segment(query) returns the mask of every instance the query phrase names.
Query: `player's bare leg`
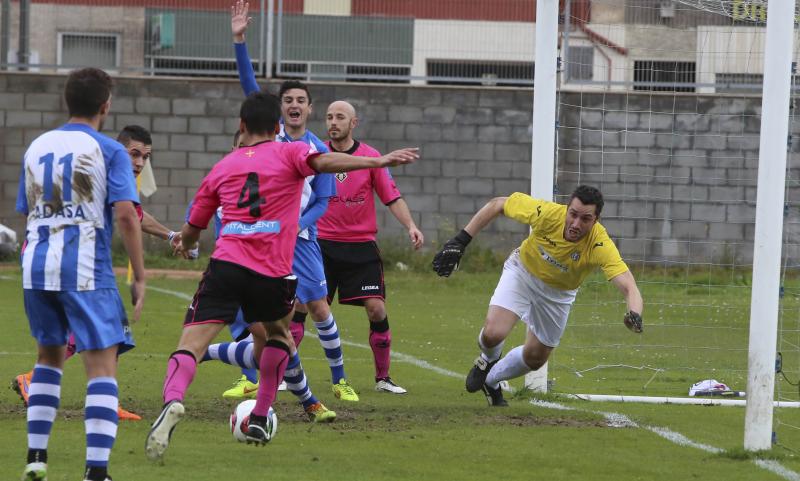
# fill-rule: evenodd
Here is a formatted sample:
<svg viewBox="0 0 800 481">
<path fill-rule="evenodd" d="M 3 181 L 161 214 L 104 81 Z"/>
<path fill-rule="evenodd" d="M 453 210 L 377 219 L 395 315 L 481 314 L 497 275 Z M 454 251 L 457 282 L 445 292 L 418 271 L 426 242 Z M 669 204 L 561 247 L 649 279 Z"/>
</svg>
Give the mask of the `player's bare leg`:
<svg viewBox="0 0 800 481">
<path fill-rule="evenodd" d="M 498 306 L 490 305 L 487 314 L 484 325 L 478 336 L 478 345 L 481 351 L 480 355 L 475 360 L 473 366 L 467 375 L 465 384 L 467 392 L 476 392 L 483 388 L 488 373 L 501 357 L 504 342 L 519 318 L 514 312 Z"/>
<path fill-rule="evenodd" d="M 211 342 L 224 327 L 224 323 L 189 324 L 184 327 L 177 349 L 169 357 L 163 392 L 164 407 L 161 413 L 152 426 L 146 440 L 145 451 L 147 458 L 153 461 L 161 460 L 169 444 L 172 432 L 184 414 L 185 410 L 182 403 L 187 389 L 191 383 L 196 372 L 197 364 L 197 359 L 201 359 Z"/>
</svg>

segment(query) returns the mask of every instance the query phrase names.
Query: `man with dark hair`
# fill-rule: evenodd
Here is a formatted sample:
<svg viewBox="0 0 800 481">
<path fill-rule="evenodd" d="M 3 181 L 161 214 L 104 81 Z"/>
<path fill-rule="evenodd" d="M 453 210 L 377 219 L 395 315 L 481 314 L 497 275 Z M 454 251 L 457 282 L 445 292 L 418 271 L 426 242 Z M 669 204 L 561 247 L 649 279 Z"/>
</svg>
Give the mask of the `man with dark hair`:
<svg viewBox="0 0 800 481">
<path fill-rule="evenodd" d="M 339 304 L 364 306 L 369 323 L 369 344 L 372 350 L 375 369 L 375 390 L 395 394 L 404 394 L 408 391 L 395 383 L 389 375 L 392 336 L 385 304 L 385 291 L 382 262 L 376 240 L 377 229 L 374 197 L 375 193 L 393 215 L 406 229 L 413 249 L 418 249 L 424 244 L 424 236 L 417 227 L 405 202 L 387 168 L 375 168 L 348 173 L 337 173 L 337 195 L 332 199 L 328 210 L 319 222 L 319 233 L 328 291 L 327 298 L 330 303 L 338 292 Z M 368 145 L 353 138 L 353 131 L 359 122 L 355 110 L 348 102 L 336 101 L 327 108 L 326 119 L 331 151 L 359 155 L 378 157 L 379 152 Z"/>
<path fill-rule="evenodd" d="M 98 132 L 110 110 L 112 81 L 105 72 L 90 67 L 72 72 L 66 81 L 65 96 L 70 116 L 69 123 L 35 138 L 25 153 L 15 210 L 27 216 L 26 240 L 22 255 L 22 272 L 25 308 L 32 334 L 38 344 L 38 357 L 29 387 L 27 465 L 22 478 L 27 481 L 41 481 L 47 478 L 47 445 L 60 401 L 60 388 L 67 340 L 70 332 L 74 333 L 77 350 L 83 359 L 88 380 L 85 415 L 87 445 L 85 479 L 89 481 L 111 480 L 107 472 L 108 460 L 116 438 L 118 419 L 117 355 L 126 343 L 126 315 L 111 266 L 111 243 L 114 217 L 133 268 L 131 299 L 134 306 L 134 321 L 139 318 L 143 305 L 145 281 L 140 224 L 136 209 L 139 201 L 128 155 L 122 145 Z"/>
<path fill-rule="evenodd" d="M 116 138 L 126 149 L 130 157 L 134 177 L 138 178 L 146 162 L 150 160 L 152 143 L 150 133 L 142 127 L 135 125 L 130 125 L 123 128 Z M 176 254 L 181 254 L 180 234 L 165 227 L 149 214 L 143 210 L 140 205 L 136 205 L 136 209 L 141 221 L 141 231 L 169 242 Z M 29 392 L 33 371 L 17 375 L 12 381 L 11 387 L 20 397 L 23 403 L 27 407 L 29 399 Z M 123 353 L 136 347 L 126 318 L 123 322 L 123 329 L 126 335 L 126 341 L 120 346 L 119 353 Z M 139 421 L 142 417 L 119 406 L 118 411 L 119 420 Z M 76 353 L 75 335 L 71 334 L 68 339 L 65 352 L 65 362 Z"/>
<path fill-rule="evenodd" d="M 310 312 L 331 372 L 331 389 L 337 399 L 358 402 L 358 395 L 350 384 L 345 373 L 344 358 L 337 324 L 326 301 L 327 290 L 321 250 L 317 241 L 317 222 L 328 207 L 329 198 L 335 194 L 335 181 L 331 174 L 320 174 L 306 179 L 301 204 L 300 230 L 294 253 L 293 272 L 298 278 L 296 311 L 290 327 L 295 344 L 298 348 L 304 336 L 306 315 Z M 276 140 L 283 142 L 301 141 L 306 143 L 319 152 L 328 152 L 327 146 L 305 126 L 312 111 L 312 102 L 308 87 L 298 80 L 287 80 L 280 85 L 279 98 L 281 105 L 281 129 Z M 246 94 L 259 90 L 245 44 L 245 34 L 249 20 L 247 2 L 239 0 L 232 6 L 231 24 L 241 85 Z M 298 356 L 293 355 L 287 373 L 286 386 L 300 399 L 309 415 L 314 421 L 332 420 L 336 415 L 319 402 L 312 404 L 310 398 L 305 400 L 307 387 L 306 379 Z M 222 395 L 228 397 L 238 397 L 244 392 L 255 387 L 252 382 L 243 377 L 234 387 Z"/>
<path fill-rule="evenodd" d="M 176 351 L 169 358 L 163 392 L 164 407 L 146 439 L 146 456 L 153 461 L 161 459 L 169 443 L 171 434 L 184 413 L 183 398 L 196 372 L 197 362 L 205 354 L 210 343 L 226 324 L 233 322 L 240 308 L 247 324 L 260 323 L 266 335 L 254 337 L 254 357 L 259 360 L 260 381 L 246 436 L 249 443 L 263 444 L 270 441 L 269 410 L 295 347 L 287 324 L 292 316 L 297 279 L 292 273 L 292 260 L 299 227 L 300 203 L 305 178 L 318 172 L 348 171 L 366 167 L 408 164 L 417 158 L 416 149 L 402 149 L 377 159 L 317 152 L 301 142 L 283 143 L 273 141 L 279 127 L 280 107 L 279 100 L 269 93 L 258 92 L 249 95 L 240 108 L 240 147 L 218 162 L 202 182 L 194 199 L 188 221 L 182 228 L 182 242 L 185 248 L 194 244 L 219 207 L 223 208 L 222 229 L 207 268 L 185 317 L 183 332 Z"/>
<path fill-rule="evenodd" d="M 604 228 L 598 221 L 604 203 L 600 190 L 583 184 L 573 192 L 567 205 L 536 199 L 519 192 L 507 197 L 494 198 L 478 211 L 466 227 L 444 245 L 433 261 L 433 269 L 440 276 L 449 277 L 458 266 L 465 249 L 474 236 L 501 214 L 531 227 L 530 235 L 508 258 L 490 304 L 484 326 L 477 339 L 481 351 L 466 379 L 467 392 L 482 390 L 491 406 L 507 406 L 498 383 L 523 375 L 544 365 L 564 332 L 569 312 L 579 288 L 586 276 L 599 267 L 624 296 L 627 306 L 624 323 L 632 332 L 641 333 L 643 301 L 633 276 Z M 519 319 L 528 325 L 526 343 L 513 349 L 500 359 L 504 341 Z"/>
</svg>

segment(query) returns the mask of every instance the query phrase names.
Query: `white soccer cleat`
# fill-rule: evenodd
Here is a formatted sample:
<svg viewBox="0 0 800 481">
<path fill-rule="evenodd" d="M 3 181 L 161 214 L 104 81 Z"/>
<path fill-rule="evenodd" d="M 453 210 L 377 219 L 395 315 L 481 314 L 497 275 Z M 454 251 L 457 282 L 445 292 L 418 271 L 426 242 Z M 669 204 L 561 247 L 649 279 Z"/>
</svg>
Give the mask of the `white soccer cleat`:
<svg viewBox="0 0 800 481">
<path fill-rule="evenodd" d="M 408 391 L 394 383 L 390 377 L 385 377 L 387 378 L 379 379 L 376 383 L 375 390 L 379 392 L 385 392 L 395 394 L 404 394 Z"/>
<path fill-rule="evenodd" d="M 173 401 L 166 405 L 157 419 L 154 423 L 147 437 L 145 445 L 145 453 L 148 459 L 152 461 L 156 461 L 161 460 L 169 444 L 172 432 L 186 411 L 184 407 L 179 401 Z"/>
</svg>

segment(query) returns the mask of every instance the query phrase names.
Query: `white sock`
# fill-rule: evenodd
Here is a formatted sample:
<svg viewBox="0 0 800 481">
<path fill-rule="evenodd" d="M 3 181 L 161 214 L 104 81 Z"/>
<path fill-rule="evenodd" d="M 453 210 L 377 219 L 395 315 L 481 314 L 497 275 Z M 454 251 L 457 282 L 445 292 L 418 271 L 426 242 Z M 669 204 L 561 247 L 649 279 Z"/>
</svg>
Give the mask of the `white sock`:
<svg viewBox="0 0 800 481">
<path fill-rule="evenodd" d="M 496 389 L 501 381 L 507 380 L 519 377 L 531 371 L 531 368 L 524 362 L 523 355 L 523 346 L 517 346 L 506 354 L 498 363 L 493 366 L 488 375 L 485 382 L 491 388 Z"/>
<path fill-rule="evenodd" d="M 481 357 L 488 362 L 493 362 L 499 359 L 501 355 L 504 344 L 504 341 L 500 342 L 497 346 L 491 347 L 486 347 L 482 341 L 483 329 L 481 329 L 478 338 L 478 344 L 481 351 Z"/>
</svg>

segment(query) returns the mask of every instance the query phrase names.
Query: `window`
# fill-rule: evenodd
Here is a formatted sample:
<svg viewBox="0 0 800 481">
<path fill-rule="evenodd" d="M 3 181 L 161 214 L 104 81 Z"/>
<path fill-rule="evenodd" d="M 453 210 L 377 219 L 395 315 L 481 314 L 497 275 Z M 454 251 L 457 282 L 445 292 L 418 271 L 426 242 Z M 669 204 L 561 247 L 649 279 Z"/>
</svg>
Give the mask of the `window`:
<svg viewBox="0 0 800 481">
<path fill-rule="evenodd" d="M 120 66 L 120 46 L 119 35 L 102 33 L 58 33 L 57 64 L 67 67 L 89 66 L 114 70 Z"/>
<path fill-rule="evenodd" d="M 634 90 L 664 91 L 685 92 L 694 92 L 696 79 L 696 66 L 695 62 L 674 61 L 634 61 Z"/>
<path fill-rule="evenodd" d="M 347 81 L 352 82 L 366 82 L 389 83 L 409 83 L 408 76 L 410 76 L 410 67 L 404 66 L 372 65 L 349 65 L 346 67 Z"/>
<path fill-rule="evenodd" d="M 567 52 L 568 72 L 568 78 L 572 80 L 592 80 L 593 76 L 594 47 L 574 47 L 570 46 Z"/>
<path fill-rule="evenodd" d="M 758 93 L 762 90 L 763 74 L 729 73 L 715 73 L 715 90 L 719 93 Z"/>
<path fill-rule="evenodd" d="M 534 62 L 496 62 L 474 61 L 436 60 L 427 60 L 427 67 L 428 84 L 449 84 L 472 85 L 501 86 L 532 86 L 534 77 Z"/>
</svg>

